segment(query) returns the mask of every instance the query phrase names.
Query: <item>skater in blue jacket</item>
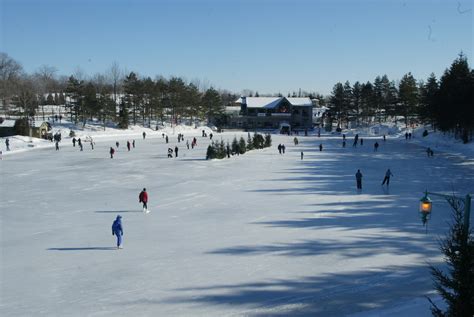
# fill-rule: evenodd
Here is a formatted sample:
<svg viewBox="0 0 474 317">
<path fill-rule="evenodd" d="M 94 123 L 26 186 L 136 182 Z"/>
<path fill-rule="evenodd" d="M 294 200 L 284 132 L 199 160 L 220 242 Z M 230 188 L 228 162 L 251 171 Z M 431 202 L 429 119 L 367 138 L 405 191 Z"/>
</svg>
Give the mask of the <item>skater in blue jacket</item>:
<svg viewBox="0 0 474 317">
<path fill-rule="evenodd" d="M 122 248 L 122 240 L 123 230 L 121 220 L 122 217 L 119 215 L 117 215 L 117 217 L 112 226 L 112 235 L 115 235 L 117 238 L 117 248 L 120 249 Z"/>
</svg>

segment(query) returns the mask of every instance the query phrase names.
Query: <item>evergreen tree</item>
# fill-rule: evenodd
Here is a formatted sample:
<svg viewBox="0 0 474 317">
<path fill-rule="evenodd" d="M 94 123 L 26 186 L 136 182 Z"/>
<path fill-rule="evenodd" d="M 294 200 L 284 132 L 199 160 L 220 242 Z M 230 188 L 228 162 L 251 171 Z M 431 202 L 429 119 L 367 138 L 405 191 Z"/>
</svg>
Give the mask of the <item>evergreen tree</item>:
<svg viewBox="0 0 474 317">
<path fill-rule="evenodd" d="M 397 114 L 403 116 L 405 120 L 406 127 L 408 127 L 409 116 L 410 116 L 416 113 L 419 100 L 418 87 L 416 81 L 410 72 L 404 75 L 399 84 L 399 102 Z"/>
<path fill-rule="evenodd" d="M 53 95 L 50 93 L 49 93 L 46 99 L 46 104 L 49 105 L 55 105 L 55 103 Z"/>
<path fill-rule="evenodd" d="M 436 116 L 436 120 L 441 130 L 446 131 L 454 131 L 455 136 L 461 136 L 466 144 L 472 137 L 472 133 L 474 129 L 474 106 L 473 102 L 474 80 L 474 72 L 469 67 L 466 57 L 461 53 L 459 57 L 453 62 L 450 68 L 446 70 L 440 80 L 439 92 L 437 97 Z"/>
<path fill-rule="evenodd" d="M 247 145 L 247 150 L 249 151 L 254 149 L 253 141 L 251 136 L 250 133 L 251 132 L 248 132 Z"/>
<path fill-rule="evenodd" d="M 358 82 L 355 82 L 352 88 L 352 102 L 353 102 L 352 106 L 352 110 L 355 117 L 356 122 L 356 126 L 359 126 L 360 115 L 361 113 L 362 93 L 362 88 L 361 84 L 357 81 Z"/>
<path fill-rule="evenodd" d="M 436 289 L 448 305 L 447 311 L 445 313 L 439 308 L 429 299 L 432 305 L 431 309 L 434 316 L 441 317 L 470 317 L 474 316 L 474 241 L 472 232 L 467 232 L 464 227 L 463 211 L 464 205 L 460 200 L 451 199 L 450 203 L 453 210 L 453 221 L 448 234 L 444 240 L 440 242 L 440 248 L 445 256 L 445 260 L 448 266 L 447 271 L 431 266 L 430 267 Z"/>
<path fill-rule="evenodd" d="M 344 90 L 344 86 L 340 83 L 336 83 L 334 87 L 333 88 L 332 93 L 330 99 L 330 104 L 329 108 L 330 114 L 331 116 L 336 118 L 337 122 L 337 127 L 340 128 L 341 126 L 341 122 L 343 118 L 345 109 L 346 98 L 345 97 Z"/>
<path fill-rule="evenodd" d="M 207 118 L 208 124 L 211 124 L 215 122 L 219 116 L 221 116 L 224 112 L 224 108 L 218 91 L 211 87 L 204 94 L 202 98 L 202 105 Z"/>
<path fill-rule="evenodd" d="M 436 98 L 438 93 L 439 87 L 438 82 L 434 73 L 431 74 L 426 83 L 421 86 L 420 91 L 420 105 L 418 113 L 419 116 L 422 121 L 429 121 L 434 124 L 435 115 L 436 111 Z"/>
<path fill-rule="evenodd" d="M 206 152 L 206 160 L 213 159 L 217 156 L 216 155 L 214 147 L 214 142 L 211 142 L 213 143 L 209 145 Z"/>
<path fill-rule="evenodd" d="M 232 153 L 238 154 L 236 153 L 239 153 L 240 155 L 239 146 L 236 136 L 235 138 L 234 136 L 234 138 L 231 145 L 231 149 Z"/>
<path fill-rule="evenodd" d="M 239 148 L 240 154 L 244 154 L 246 151 L 246 143 L 244 138 L 242 136 L 239 141 Z"/>
<path fill-rule="evenodd" d="M 271 147 L 272 141 L 271 135 L 270 134 L 266 134 L 265 137 L 265 141 L 264 146 L 267 147 Z"/>
</svg>

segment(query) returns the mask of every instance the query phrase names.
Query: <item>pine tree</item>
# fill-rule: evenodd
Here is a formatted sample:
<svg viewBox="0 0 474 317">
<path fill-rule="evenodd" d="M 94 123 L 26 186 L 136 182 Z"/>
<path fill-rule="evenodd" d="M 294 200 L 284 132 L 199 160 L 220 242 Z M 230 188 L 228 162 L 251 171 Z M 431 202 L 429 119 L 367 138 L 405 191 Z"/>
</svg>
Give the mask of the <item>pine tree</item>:
<svg viewBox="0 0 474 317">
<path fill-rule="evenodd" d="M 244 138 L 242 136 L 239 141 L 239 146 L 240 154 L 244 154 L 246 151 L 246 143 Z"/>
<path fill-rule="evenodd" d="M 254 149 L 252 137 L 251 138 L 250 132 L 248 132 L 247 145 L 247 150 L 249 151 Z"/>
<path fill-rule="evenodd" d="M 234 138 L 231 145 L 231 150 L 234 155 L 235 152 L 235 154 L 239 153 L 240 154 L 238 142 L 236 137 L 234 137 Z"/>
<path fill-rule="evenodd" d="M 265 142 L 264 146 L 267 147 L 271 147 L 272 141 L 271 136 L 270 134 L 266 134 L 265 137 Z"/>
<path fill-rule="evenodd" d="M 397 113 L 405 118 L 405 124 L 408 128 L 408 122 L 410 116 L 416 113 L 417 107 L 419 102 L 419 98 L 418 87 L 416 81 L 410 72 L 404 75 L 399 84 L 399 101 L 400 101 Z"/>
<path fill-rule="evenodd" d="M 466 232 L 464 227 L 463 210 L 464 204 L 459 200 L 452 199 L 449 201 L 453 211 L 453 222 L 446 237 L 440 244 L 440 249 L 443 253 L 448 267 L 447 271 L 431 266 L 430 267 L 436 289 L 448 305 L 447 311 L 445 313 L 428 298 L 432 305 L 431 310 L 434 316 L 441 317 L 470 317 L 474 316 L 474 240 L 472 232 Z"/>
</svg>

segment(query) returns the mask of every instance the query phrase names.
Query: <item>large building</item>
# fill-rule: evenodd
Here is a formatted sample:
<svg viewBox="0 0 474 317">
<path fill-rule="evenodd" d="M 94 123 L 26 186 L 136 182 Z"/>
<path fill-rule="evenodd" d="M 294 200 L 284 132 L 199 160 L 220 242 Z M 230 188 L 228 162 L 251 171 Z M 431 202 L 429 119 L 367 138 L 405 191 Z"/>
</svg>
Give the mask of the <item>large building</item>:
<svg viewBox="0 0 474 317">
<path fill-rule="evenodd" d="M 312 116 L 313 103 L 310 98 L 264 97 L 241 97 L 235 101 L 235 105 L 226 109 L 229 116 L 228 126 L 232 128 L 257 129 L 281 129 L 282 126 L 289 127 L 293 130 L 298 130 L 309 129 L 313 127 Z"/>
</svg>

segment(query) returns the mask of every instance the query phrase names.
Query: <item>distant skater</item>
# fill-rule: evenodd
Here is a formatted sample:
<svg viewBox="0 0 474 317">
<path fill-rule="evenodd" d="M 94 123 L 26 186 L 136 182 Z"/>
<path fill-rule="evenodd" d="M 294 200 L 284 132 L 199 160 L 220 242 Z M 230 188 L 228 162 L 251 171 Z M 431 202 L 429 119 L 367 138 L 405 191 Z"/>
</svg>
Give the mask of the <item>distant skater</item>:
<svg viewBox="0 0 474 317">
<path fill-rule="evenodd" d="M 385 174 L 384 181 L 383 179 L 382 186 L 386 183 L 387 183 L 387 187 L 389 185 L 390 177 L 393 176 L 393 175 L 390 170 L 391 169 L 388 169 Z"/>
<path fill-rule="evenodd" d="M 8 151 L 10 151 L 10 143 L 9 138 L 6 138 L 5 143 L 7 152 Z"/>
<path fill-rule="evenodd" d="M 131 148 L 131 144 L 130 141 L 127 140 L 127 148 L 129 152 Z"/>
<path fill-rule="evenodd" d="M 123 218 L 119 215 L 118 214 L 115 220 L 112 225 L 112 235 L 115 235 L 117 239 L 117 249 L 122 249 L 122 243 L 123 229 L 121 219 Z"/>
<path fill-rule="evenodd" d="M 375 142 L 374 145 L 374 152 L 377 152 L 378 150 L 379 145 L 378 142 Z"/>
<path fill-rule="evenodd" d="M 75 136 L 72 140 L 73 146 L 74 148 L 76 145 L 76 140 Z"/>
<path fill-rule="evenodd" d="M 302 150 L 301 153 L 301 160 L 303 160 L 304 154 Z"/>
<path fill-rule="evenodd" d="M 55 143 L 55 147 L 56 151 L 59 151 L 59 141 L 56 141 Z"/>
<path fill-rule="evenodd" d="M 145 130 L 142 134 L 144 140 L 146 138 L 146 134 Z"/>
<path fill-rule="evenodd" d="M 119 142 L 117 140 L 116 144 L 117 150 L 119 147 Z"/>
<path fill-rule="evenodd" d="M 82 138 L 78 138 L 78 140 L 77 141 L 80 148 L 80 151 L 83 151 L 83 145 L 81 139 Z"/>
<path fill-rule="evenodd" d="M 322 151 L 323 150 L 323 146 L 321 143 L 319 146 L 319 150 Z"/>
<path fill-rule="evenodd" d="M 132 140 L 132 147 L 135 148 L 135 140 Z"/>
<path fill-rule="evenodd" d="M 175 152 L 175 158 L 179 157 L 178 156 L 178 150 L 179 150 L 177 146 L 176 145 L 174 150 Z"/>
<path fill-rule="evenodd" d="M 148 195 L 146 191 L 146 188 L 143 188 L 139 195 L 139 202 L 142 203 L 143 203 L 143 212 L 147 213 L 149 212 L 147 206 L 148 199 Z"/>
<path fill-rule="evenodd" d="M 357 186 L 357 189 L 362 189 L 362 178 L 363 176 L 359 169 L 358 170 L 356 174 L 355 174 Z"/>
<path fill-rule="evenodd" d="M 111 146 L 109 151 L 110 155 L 110 158 L 113 159 L 113 156 L 115 152 L 115 149 L 112 147 Z"/>
</svg>

